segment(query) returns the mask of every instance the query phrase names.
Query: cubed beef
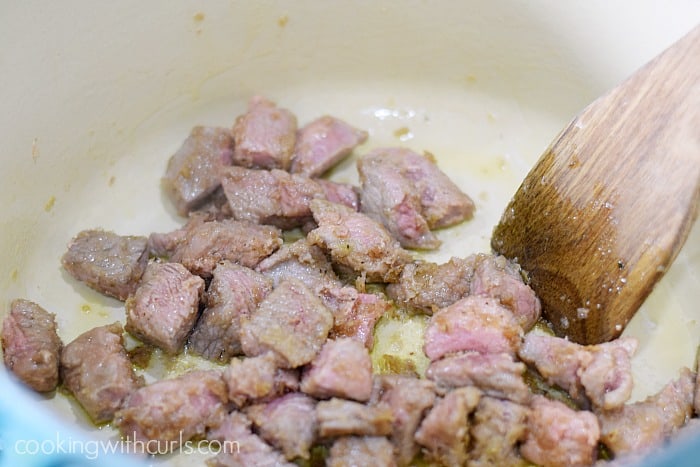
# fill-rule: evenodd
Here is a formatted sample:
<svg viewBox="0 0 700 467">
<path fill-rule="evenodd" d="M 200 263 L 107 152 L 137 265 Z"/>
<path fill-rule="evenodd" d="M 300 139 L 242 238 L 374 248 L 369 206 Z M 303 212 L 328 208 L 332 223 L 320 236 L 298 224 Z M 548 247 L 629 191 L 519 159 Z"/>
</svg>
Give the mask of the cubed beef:
<svg viewBox="0 0 700 467">
<path fill-rule="evenodd" d="M 414 435 L 424 416 L 434 404 L 436 398 L 435 387 L 433 382 L 408 376 L 389 375 L 376 376 L 371 403 L 376 404 L 385 404 L 389 406 L 393 417 L 390 439 L 395 447 L 396 460 L 398 465 L 403 466 L 408 465 L 418 452 L 419 448 L 414 439 Z"/>
<path fill-rule="evenodd" d="M 84 230 L 72 239 L 61 261 L 64 268 L 71 276 L 103 294 L 124 300 L 135 290 L 148 262 L 147 238 L 139 236 L 121 236 L 111 232 L 100 230 Z"/>
<path fill-rule="evenodd" d="M 327 115 L 314 120 L 303 127 L 298 131 L 290 172 L 295 173 L 300 173 L 310 177 L 320 176 L 349 155 L 356 146 L 365 142 L 368 136 L 367 132 L 355 128 L 340 119 Z"/>
<path fill-rule="evenodd" d="M 348 436 L 336 439 L 330 449 L 329 456 L 326 461 L 327 467 L 352 467 L 356 466 L 391 467 L 396 467 L 396 463 L 393 455 L 393 446 L 386 437 L 362 437 Z"/>
<path fill-rule="evenodd" d="M 287 462 L 281 453 L 274 449 L 257 435 L 252 432 L 250 420 L 242 413 L 234 411 L 227 415 L 219 426 L 207 433 L 207 438 L 213 445 L 221 448 L 216 456 L 206 461 L 209 467 L 297 467 L 294 463 Z"/>
<path fill-rule="evenodd" d="M 316 199 L 311 202 L 311 210 L 319 227 L 309 232 L 307 238 L 310 243 L 317 245 L 329 252 L 334 263 L 356 274 L 364 274 L 369 282 L 396 282 L 404 265 L 411 261 L 411 255 L 398 244 L 382 226 L 364 214 L 356 212 L 345 206 Z"/>
<path fill-rule="evenodd" d="M 7 368 L 24 383 L 36 391 L 41 392 L 53 391 L 59 383 L 59 361 L 62 343 L 57 333 L 55 315 L 47 311 L 37 304 L 28 300 L 16 299 L 11 302 L 9 312 L 4 318 L 1 337 L 4 363 Z"/>
<path fill-rule="evenodd" d="M 267 353 L 259 356 L 247 358 L 236 358 L 232 359 L 222 375 L 227 385 L 229 400 L 240 407 L 251 401 L 275 397 L 289 390 L 296 391 L 299 387 L 299 378 L 296 370 L 281 369 L 277 367 L 275 354 Z"/>
<path fill-rule="evenodd" d="M 95 423 L 103 423 L 111 420 L 126 398 L 143 384 L 142 379 L 136 376 L 123 345 L 123 327 L 118 321 L 109 325 L 97 327 L 82 334 L 65 346 L 61 355 L 61 371 L 64 385 L 74 396 Z"/>
<path fill-rule="evenodd" d="M 233 127 L 234 147 L 233 161 L 235 165 L 252 168 L 277 169 L 287 170 L 290 165 L 296 140 L 297 122 L 296 118 L 290 111 L 278 107 L 272 102 L 260 96 L 256 96 L 250 99 L 247 112 L 237 118 Z"/>
<path fill-rule="evenodd" d="M 447 354 L 464 351 L 474 351 L 486 354 L 491 353 L 506 353 L 514 355 L 520 344 L 522 333 L 522 329 L 510 311 L 499 304 L 492 298 L 480 296 L 468 296 L 435 313 L 431 318 L 425 333 L 424 351 L 433 362 Z"/>
<path fill-rule="evenodd" d="M 317 402 L 310 397 L 299 393 L 291 393 L 264 404 L 259 404 L 251 406 L 246 409 L 246 414 L 253 422 L 262 438 L 281 451 L 289 461 L 295 458 L 310 459 L 310 449 L 316 438 L 317 425 L 315 407 Z"/>
<path fill-rule="evenodd" d="M 443 264 L 421 261 L 407 264 L 403 269 L 398 282 L 394 284 L 389 284 L 386 289 L 387 295 L 400 305 L 412 310 L 416 310 L 430 314 L 450 305 L 469 294 L 470 288 L 470 282 L 474 271 L 473 256 L 466 259 L 452 257 L 448 262 Z"/>
<path fill-rule="evenodd" d="M 349 286 L 339 289 L 335 289 L 332 294 L 324 296 L 324 301 L 334 314 L 334 326 L 331 331 L 330 335 L 335 338 L 344 337 L 350 337 L 359 341 L 368 349 L 372 349 L 374 341 L 374 328 L 377 321 L 392 308 L 392 304 L 381 296 L 369 293 L 359 293 L 354 287 Z"/>
<path fill-rule="evenodd" d="M 282 367 L 295 368 L 310 362 L 320 350 L 333 324 L 333 316 L 317 296 L 312 293 L 302 282 L 294 279 L 287 279 L 279 284 L 260 304 L 257 310 L 248 317 L 242 320 L 241 337 L 242 347 L 247 356 L 259 355 L 268 351 L 274 352 L 279 359 Z"/>
<path fill-rule="evenodd" d="M 232 164 L 233 148 L 233 138 L 229 129 L 213 127 L 196 126 L 191 130 L 190 134 L 179 149 L 169 160 L 165 175 L 162 181 L 165 192 L 174 205 L 180 215 L 186 215 L 192 210 L 202 205 L 207 199 L 220 185 L 221 169 Z"/>
<path fill-rule="evenodd" d="M 360 211 L 360 197 L 358 188 L 350 184 L 334 182 L 326 179 L 313 179 L 318 183 L 322 190 L 324 195 L 324 198 L 330 202 L 347 206 L 356 211 Z"/>
<path fill-rule="evenodd" d="M 203 279 L 190 273 L 185 267 L 177 263 L 167 263 L 151 262 L 147 267 L 137 291 L 126 302 L 126 330 L 144 342 L 158 347 L 171 354 L 178 353 L 183 347 L 187 337 L 195 323 L 197 317 L 200 297 L 204 289 L 205 284 Z"/>
<path fill-rule="evenodd" d="M 203 300 L 206 306 L 193 331 L 189 338 L 189 348 L 194 352 L 203 356 L 208 359 L 223 363 L 227 363 L 233 356 L 242 354 L 242 348 L 240 342 L 240 319 L 251 314 L 257 306 L 272 289 L 272 280 L 246 267 L 235 264 L 227 261 L 218 264 L 213 271 L 213 276 Z"/>
<path fill-rule="evenodd" d="M 151 452 L 151 446 L 156 445 L 158 449 L 152 451 L 160 453 L 171 451 L 192 438 L 204 435 L 208 428 L 219 426 L 225 416 L 226 388 L 219 372 L 213 371 L 196 370 L 175 378 L 161 380 L 136 390 L 127 398 L 123 407 L 116 413 L 115 424 L 120 430 L 122 437 L 133 442 L 142 442 Z"/>
<path fill-rule="evenodd" d="M 543 467 L 566 466 L 589 466 L 597 459 L 597 448 L 600 436 L 600 428 L 595 415 L 587 411 L 574 411 L 561 402 L 548 399 L 542 396 L 534 396 L 528 418 L 526 438 L 520 449 L 522 456 L 528 460 Z"/>
<path fill-rule="evenodd" d="M 436 402 L 433 407 L 423 420 L 415 435 L 415 441 L 425 448 L 428 459 L 441 465 L 454 466 L 466 465 L 469 440 L 469 416 L 479 402 L 482 392 L 472 387 L 465 387 L 450 391 L 441 399 Z"/>
<path fill-rule="evenodd" d="M 497 399 L 489 397 L 482 397 L 475 412 L 470 432 L 472 443 L 472 447 L 469 454 L 469 466 L 485 467 L 498 466 L 524 467 L 528 464 L 519 454 L 518 445 L 525 440 L 527 432 L 527 420 L 530 408 L 510 401 Z"/>
<path fill-rule="evenodd" d="M 637 452 L 642 452 L 659 446 L 689 420 L 693 412 L 693 400 L 695 388 L 695 375 L 686 368 L 681 370 L 679 378 L 669 383 L 660 391 L 642 401 L 624 405 L 614 410 L 604 410 L 597 413 L 601 426 L 601 441 L 616 455 L 620 455 Z"/>
<path fill-rule="evenodd" d="M 363 343 L 351 338 L 343 338 L 335 340 L 328 340 L 302 377 L 300 389 L 304 392 L 318 398 L 338 397 L 360 401 L 366 401 L 370 398 L 373 386 L 372 379 L 372 362 L 368 351 Z"/>
<path fill-rule="evenodd" d="M 526 368 L 522 362 L 516 362 L 510 354 L 504 353 L 482 354 L 473 351 L 451 355 L 431 363 L 426 372 L 426 378 L 435 381 L 440 388 L 450 388 L 466 386 L 476 386 L 486 394 L 495 397 L 502 398 L 525 404 L 529 401 L 531 394 L 529 389 L 523 378 Z"/>
<path fill-rule="evenodd" d="M 318 423 L 318 432 L 320 437 L 355 436 L 382 436 L 390 434 L 392 430 L 393 415 L 390 407 L 382 403 L 370 406 L 358 402 L 334 398 L 326 401 L 320 401 L 316 406 L 316 415 Z"/>
<path fill-rule="evenodd" d="M 638 342 L 635 338 L 623 337 L 610 342 L 592 346 L 593 359 L 578 375 L 587 395 L 594 407 L 600 407 L 608 410 L 622 406 L 630 398 L 634 383 L 632 374 L 631 359 L 637 350 Z"/>
</svg>

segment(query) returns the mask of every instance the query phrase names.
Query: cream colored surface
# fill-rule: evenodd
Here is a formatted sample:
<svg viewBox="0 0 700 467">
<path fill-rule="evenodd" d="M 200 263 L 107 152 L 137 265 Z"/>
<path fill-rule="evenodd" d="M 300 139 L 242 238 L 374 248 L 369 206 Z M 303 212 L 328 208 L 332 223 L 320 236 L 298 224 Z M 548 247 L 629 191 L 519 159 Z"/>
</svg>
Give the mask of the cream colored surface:
<svg viewBox="0 0 700 467">
<path fill-rule="evenodd" d="M 263 93 L 296 113 L 301 124 L 323 113 L 332 113 L 370 132 L 369 142 L 357 152 L 379 145 L 403 145 L 435 154 L 441 167 L 477 201 L 477 214 L 471 222 L 439 233 L 444 248 L 428 258 L 440 261 L 489 249 L 489 235 L 508 199 L 539 154 L 575 112 L 661 50 L 700 20 L 700 3 L 694 0 L 609 2 L 489 1 L 453 2 L 397 1 L 317 2 L 231 1 L 189 2 L 151 1 L 94 2 L 73 0 L 64 2 L 8 2 L 0 7 L 0 87 L 2 146 L 0 181 L 0 316 L 14 297 L 31 298 L 58 315 L 61 337 L 67 342 L 86 329 L 123 318 L 122 306 L 72 281 L 60 269 L 59 259 L 69 238 L 83 228 L 99 226 L 127 235 L 169 230 L 181 222 L 161 196 L 158 182 L 167 160 L 195 124 L 230 126 L 252 93 Z M 676 375 L 680 365 L 692 366 L 700 332 L 700 230 L 696 227 L 678 261 L 627 330 L 643 341 L 634 368 L 637 383 L 635 397 L 640 398 Z M 38 401 L 70 420 L 85 418 L 61 397 Z M 337 180 L 357 179 L 351 160 L 332 175 Z M 386 326 L 379 331 L 394 341 L 401 338 L 401 328 Z M 108 428 L 95 430 L 94 437 L 114 437 Z"/>
</svg>

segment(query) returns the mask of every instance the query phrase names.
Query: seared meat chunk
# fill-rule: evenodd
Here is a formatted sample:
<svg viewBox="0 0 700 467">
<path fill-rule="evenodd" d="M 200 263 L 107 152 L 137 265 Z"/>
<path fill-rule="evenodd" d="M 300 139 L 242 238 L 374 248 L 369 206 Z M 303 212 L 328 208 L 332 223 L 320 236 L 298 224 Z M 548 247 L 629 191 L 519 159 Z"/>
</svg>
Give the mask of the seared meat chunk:
<svg viewBox="0 0 700 467">
<path fill-rule="evenodd" d="M 514 356 L 519 346 L 522 334 L 522 329 L 510 311 L 499 304 L 492 298 L 480 296 L 468 296 L 437 312 L 432 316 L 425 333 L 425 342 L 424 349 L 427 356 L 434 361 L 450 353 L 465 351 L 474 351 L 486 354 L 493 353 L 507 353 Z"/>
<path fill-rule="evenodd" d="M 533 463 L 546 467 L 553 466 L 587 466 L 593 464 L 597 455 L 597 447 L 600 436 L 600 430 L 598 421 L 593 413 L 586 411 L 575 411 L 558 401 L 550 400 L 542 396 L 534 396 L 528 418 L 526 439 L 520 449 L 522 456 Z"/>
<path fill-rule="evenodd" d="M 287 368 L 295 368 L 310 362 L 320 350 L 333 324 L 333 316 L 317 296 L 312 293 L 302 282 L 294 279 L 287 279 L 279 284 L 260 304 L 257 310 L 248 317 L 242 320 L 241 335 L 242 347 L 246 355 L 253 356 L 272 351 L 278 358 L 281 366 Z"/>
<path fill-rule="evenodd" d="M 385 404 L 379 404 L 370 406 L 357 402 L 333 398 L 327 401 L 319 401 L 316 407 L 316 415 L 318 422 L 318 432 L 320 437 L 330 437 L 356 435 L 361 436 L 381 436 L 390 434 L 392 430 L 393 415 L 391 409 Z"/>
<path fill-rule="evenodd" d="M 121 236 L 111 232 L 100 230 L 84 230 L 70 241 L 67 252 L 63 256 L 61 261 L 65 270 L 76 279 L 83 282 L 90 287 L 104 294 L 123 301 L 134 292 L 145 269 L 148 259 L 147 238 L 139 236 Z"/>
<path fill-rule="evenodd" d="M 649 396 L 645 400 L 625 405 L 613 410 L 604 410 L 597 413 L 601 426 L 601 440 L 614 454 L 619 455 L 644 451 L 660 445 L 671 435 L 683 426 L 691 418 L 693 411 L 693 400 L 695 388 L 695 375 L 686 368 L 681 370 L 679 378 L 667 384 L 659 393 Z"/>
<path fill-rule="evenodd" d="M 370 436 L 362 437 L 349 436 L 338 438 L 333 444 L 330 450 L 329 456 L 326 461 L 326 465 L 330 467 L 351 467 L 356 466 L 391 467 L 396 467 L 393 454 L 393 447 L 387 438 L 383 437 L 374 437 Z"/>
<path fill-rule="evenodd" d="M 479 402 L 482 392 L 472 387 L 466 387 L 450 391 L 441 399 L 436 402 L 433 407 L 423 420 L 415 435 L 416 442 L 425 447 L 429 459 L 441 465 L 454 466 L 465 465 L 467 460 L 467 451 L 469 443 L 469 416 Z"/>
<path fill-rule="evenodd" d="M 123 345 L 123 329 L 119 321 L 108 325 L 97 327 L 82 334 L 65 346 L 61 355 L 61 371 L 64 385 L 74 396 L 95 423 L 109 422 L 128 396 L 143 384 L 142 379 L 136 376 Z"/>
<path fill-rule="evenodd" d="M 316 437 L 317 426 L 315 409 L 316 401 L 310 397 L 299 393 L 291 393 L 264 404 L 259 404 L 251 406 L 246 409 L 246 414 L 253 422 L 262 438 L 282 451 L 288 461 L 297 458 L 308 459 L 310 455 L 310 449 Z"/>
<path fill-rule="evenodd" d="M 200 297 L 204 289 L 204 280 L 192 274 L 179 263 L 149 263 L 143 276 L 141 284 L 134 294 L 126 302 L 126 330 L 144 342 L 159 347 L 172 355 L 183 349 L 187 336 L 196 322 Z"/>
<path fill-rule="evenodd" d="M 315 120 L 302 127 L 297 133 L 295 149 L 290 171 L 294 173 L 299 173 L 311 177 L 321 176 L 327 171 L 350 154 L 355 147 L 365 142 L 368 136 L 367 132 L 355 128 L 340 119 L 326 115 Z"/>
<path fill-rule="evenodd" d="M 242 354 L 242 348 L 240 342 L 240 319 L 250 315 L 264 298 L 272 289 L 272 280 L 248 268 L 229 262 L 225 261 L 218 264 L 213 271 L 213 278 L 203 300 L 206 306 L 192 333 L 189 338 L 189 349 L 211 360 L 227 363 L 233 356 Z"/>
<path fill-rule="evenodd" d="M 356 212 L 345 206 L 316 199 L 311 202 L 311 208 L 315 220 L 319 227 L 309 232 L 307 238 L 310 243 L 319 246 L 330 253 L 333 262 L 351 272 L 365 275 L 369 282 L 396 282 L 403 266 L 412 260 L 410 254 L 399 245 L 382 226 L 363 214 Z"/>
<path fill-rule="evenodd" d="M 194 209 L 202 205 L 208 198 L 220 185 L 220 179 L 223 168 L 232 164 L 233 150 L 233 138 L 229 129 L 212 127 L 196 126 L 191 130 L 190 134 L 179 149 L 169 160 L 165 175 L 162 181 L 165 192 L 174 205 L 179 214 L 184 216 Z"/>
<path fill-rule="evenodd" d="M 314 181 L 319 184 L 324 195 L 324 198 L 330 202 L 347 206 L 356 211 L 360 211 L 360 199 L 359 190 L 353 185 L 345 183 L 334 182 L 329 180 L 316 178 Z"/>
<path fill-rule="evenodd" d="M 490 396 L 506 399 L 525 404 L 529 402 L 531 395 L 530 391 L 523 378 L 526 368 L 523 363 L 514 361 L 512 356 L 506 353 L 481 354 L 471 351 L 448 356 L 436 361 L 432 362 L 426 371 L 426 377 L 434 382 L 441 388 L 450 388 L 466 386 L 475 386 Z"/>
<path fill-rule="evenodd" d="M 351 337 L 362 343 L 367 348 L 371 351 L 374 340 L 374 328 L 376 323 L 392 306 L 388 301 L 376 294 L 360 293 L 352 287 L 348 286 L 333 291 L 335 295 L 329 296 L 324 296 L 324 301 L 334 314 L 334 326 L 331 332 L 331 336 L 336 338 L 343 337 Z"/>
<path fill-rule="evenodd" d="M 528 333 L 519 351 L 519 355 L 522 360 L 533 365 L 548 383 L 557 385 L 568 391 L 573 398 L 581 403 L 592 402 L 594 406 L 606 409 L 610 409 L 622 406 L 630 397 L 633 385 L 630 360 L 637 348 L 637 341 L 633 338 L 620 338 L 610 342 L 591 346 L 583 346 L 558 337 Z"/>
<path fill-rule="evenodd" d="M 501 400 L 489 397 L 482 397 L 476 410 L 470 432 L 472 441 L 472 448 L 469 455 L 469 465 L 478 467 L 499 466 L 525 467 L 526 463 L 520 456 L 518 449 L 519 442 L 524 441 L 527 431 L 527 420 L 530 409 L 526 406 L 505 400 Z"/>
<path fill-rule="evenodd" d="M 278 396 L 288 390 L 294 391 L 298 390 L 299 384 L 297 371 L 277 368 L 276 357 L 271 352 L 259 356 L 247 358 L 234 358 L 224 371 L 223 378 L 227 385 L 229 400 L 241 408 L 249 401 L 263 399 Z"/>
<path fill-rule="evenodd" d="M 233 127 L 234 147 L 233 161 L 235 165 L 251 168 L 277 169 L 287 170 L 290 165 L 296 140 L 297 122 L 296 118 L 290 111 L 278 107 L 272 102 L 260 96 L 256 96 L 250 99 L 247 112 L 237 118 Z"/>
<path fill-rule="evenodd" d="M 318 398 L 338 397 L 360 401 L 368 401 L 372 391 L 372 362 L 368 351 L 362 343 L 349 337 L 335 340 L 328 340 L 302 377 L 300 389 L 304 392 Z"/>
<path fill-rule="evenodd" d="M 39 392 L 46 392 L 53 391 L 59 383 L 59 361 L 62 343 L 57 333 L 55 315 L 47 311 L 37 304 L 28 300 L 16 299 L 11 302 L 9 312 L 4 318 L 1 335 L 3 356 L 5 366 L 26 385 Z"/>
<path fill-rule="evenodd" d="M 155 440 L 159 453 L 175 450 L 183 442 L 206 433 L 207 428 L 219 426 L 225 416 L 226 388 L 219 372 L 195 370 L 176 378 L 161 380 L 133 391 L 121 409 L 116 413 L 115 423 L 124 438 L 133 442 L 138 441 L 146 443 L 150 440 Z"/>
</svg>

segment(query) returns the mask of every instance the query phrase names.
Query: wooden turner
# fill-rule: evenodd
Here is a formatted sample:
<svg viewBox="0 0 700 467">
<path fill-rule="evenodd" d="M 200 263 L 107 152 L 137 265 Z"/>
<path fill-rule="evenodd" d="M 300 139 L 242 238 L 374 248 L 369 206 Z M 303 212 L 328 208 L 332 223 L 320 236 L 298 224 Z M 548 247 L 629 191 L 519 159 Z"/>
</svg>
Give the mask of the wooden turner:
<svg viewBox="0 0 700 467">
<path fill-rule="evenodd" d="M 518 261 L 529 276 L 532 286 L 542 301 L 544 314 L 557 334 L 583 344 L 599 343 L 618 337 L 675 258 L 686 239 L 697 214 L 700 195 L 700 30 L 699 26 L 621 84 L 586 107 L 555 139 L 522 183 L 494 231 L 491 244 L 495 251 Z"/>
</svg>

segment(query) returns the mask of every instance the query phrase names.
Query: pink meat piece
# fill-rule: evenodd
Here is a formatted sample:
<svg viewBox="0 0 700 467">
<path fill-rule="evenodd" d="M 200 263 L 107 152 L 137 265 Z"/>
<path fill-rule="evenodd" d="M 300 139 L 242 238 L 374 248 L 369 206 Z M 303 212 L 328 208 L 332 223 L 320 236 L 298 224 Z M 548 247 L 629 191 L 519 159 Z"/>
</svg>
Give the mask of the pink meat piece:
<svg viewBox="0 0 700 467">
<path fill-rule="evenodd" d="M 360 197 L 358 188 L 350 184 L 335 182 L 329 180 L 317 178 L 313 180 L 320 185 L 324 195 L 324 198 L 330 202 L 347 206 L 356 211 L 360 211 Z"/>
<path fill-rule="evenodd" d="M 319 177 L 349 155 L 356 146 L 365 142 L 368 136 L 366 131 L 356 129 L 340 119 L 327 115 L 319 118 L 307 124 L 298 131 L 294 153 L 290 171 L 294 173 L 300 173 L 310 177 Z"/>
<path fill-rule="evenodd" d="M 296 118 L 290 111 L 276 106 L 272 101 L 260 96 L 255 96 L 249 100 L 247 112 L 237 118 L 233 128 L 234 147 L 233 162 L 236 165 L 249 168 L 276 169 L 287 170 L 290 165 L 296 141 L 297 122 Z"/>
<path fill-rule="evenodd" d="M 491 298 L 480 296 L 468 296 L 439 311 L 432 316 L 426 329 L 424 349 L 427 356 L 433 361 L 437 360 L 450 353 L 466 351 L 474 351 L 485 354 L 504 353 L 514 355 L 519 347 L 522 334 L 522 329 L 510 311 L 503 307 Z"/>
<path fill-rule="evenodd" d="M 387 438 L 375 436 L 347 436 L 336 439 L 331 448 L 326 463 L 330 467 L 368 466 L 379 467 L 396 467 L 393 452 L 393 446 Z"/>
<path fill-rule="evenodd" d="M 259 356 L 247 358 L 233 358 L 222 374 L 227 386 L 228 399 L 240 408 L 250 401 L 259 401 L 277 397 L 288 391 L 297 391 L 299 387 L 299 376 L 297 370 L 279 369 L 276 362 L 277 358 L 271 353 L 267 353 Z"/>
<path fill-rule="evenodd" d="M 525 439 L 527 432 L 527 420 L 530 411 L 529 407 L 514 402 L 488 397 L 482 397 L 475 411 L 470 432 L 472 443 L 469 455 L 469 466 L 480 467 L 505 466 L 520 466 L 525 467 L 526 462 L 520 455 L 518 447 Z"/>
<path fill-rule="evenodd" d="M 392 304 L 379 295 L 368 293 L 360 293 L 353 287 L 347 286 L 340 289 L 336 289 L 323 296 L 325 302 L 334 315 L 334 326 L 331 331 L 331 337 L 351 337 L 362 343 L 367 349 L 371 350 L 374 342 L 374 328 L 377 321 L 392 308 Z"/>
<path fill-rule="evenodd" d="M 318 436 L 325 438 L 343 436 L 383 436 L 392 433 L 393 411 L 385 404 L 368 405 L 353 401 L 335 398 L 328 400 L 319 401 L 316 407 L 316 415 L 318 422 Z"/>
</svg>

